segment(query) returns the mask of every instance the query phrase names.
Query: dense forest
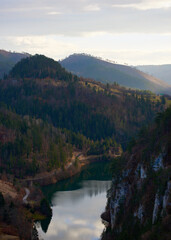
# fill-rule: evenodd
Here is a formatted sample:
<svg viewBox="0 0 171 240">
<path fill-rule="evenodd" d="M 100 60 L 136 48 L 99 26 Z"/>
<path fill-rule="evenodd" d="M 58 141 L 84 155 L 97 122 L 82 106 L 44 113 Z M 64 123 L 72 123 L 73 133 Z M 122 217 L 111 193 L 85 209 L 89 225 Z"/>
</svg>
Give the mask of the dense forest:
<svg viewBox="0 0 171 240">
<path fill-rule="evenodd" d="M 116 154 L 121 145 L 116 143 L 115 138 L 106 138 L 105 140 L 97 141 L 93 141 L 79 133 L 75 133 L 66 129 L 56 128 L 52 125 L 40 119 L 37 119 L 26 116 L 22 117 L 11 111 L 11 109 L 7 109 L 6 105 L 1 104 L 0 109 L 0 173 L 4 173 L 4 171 L 9 174 L 13 174 L 16 178 L 22 178 L 28 176 L 34 176 L 35 174 L 61 168 L 64 169 L 68 162 L 70 162 L 74 151 L 82 151 L 88 155 L 97 154 L 108 154 L 111 148 L 115 148 Z M 77 164 L 77 159 L 75 159 L 75 164 Z"/>
<path fill-rule="evenodd" d="M 0 111 L 0 152 L 0 157 L 1 173 L 5 170 L 9 173 L 13 174 L 17 177 L 22 177 L 28 175 L 33 175 L 41 171 L 45 171 L 54 167 L 63 167 L 66 162 L 68 158 L 72 156 L 72 145 L 66 142 L 65 134 L 46 123 L 41 120 L 32 119 L 28 117 L 23 118 L 1 106 Z"/>
<path fill-rule="evenodd" d="M 34 57 L 30 57 L 26 58 L 23 59 L 14 66 L 10 72 L 9 76 L 12 77 L 21 79 L 26 78 L 37 78 L 41 79 L 50 78 L 56 80 L 71 81 L 74 76 L 72 76 L 72 74 L 66 72 L 64 68 L 62 68 L 60 64 L 52 59 L 46 57 L 42 55 L 35 55 Z M 75 78 L 76 79 L 77 79 L 76 75 Z"/>
<path fill-rule="evenodd" d="M 32 175 L 45 170 L 50 169 L 63 167 L 72 156 L 73 149 L 83 151 L 86 155 L 107 154 L 110 152 L 116 152 L 121 148 L 125 149 L 130 139 L 137 134 L 137 131 L 144 125 L 150 122 L 154 117 L 156 112 L 161 111 L 165 108 L 166 102 L 165 98 L 157 96 L 148 91 L 141 91 L 128 89 L 121 87 L 117 84 L 109 85 L 104 85 L 89 79 L 79 78 L 66 71 L 61 67 L 59 63 L 42 55 L 35 55 L 35 56 L 24 59 L 17 63 L 6 78 L 0 81 L 0 95 L 1 107 L 0 111 L 1 141 L 0 149 L 1 155 L 1 173 L 5 168 L 7 172 L 15 172 L 16 176 Z"/>
<path fill-rule="evenodd" d="M 88 155 L 94 155 L 114 153 L 119 154 L 122 148 L 125 149 L 132 136 L 136 135 L 138 130 L 144 125 L 150 122 L 154 117 L 156 112 L 163 110 L 165 107 L 166 101 L 164 97 L 159 97 L 147 91 L 137 91 L 121 87 L 117 84 L 109 85 L 104 85 L 89 79 L 79 78 L 64 70 L 58 63 L 53 60 L 41 55 L 35 55 L 35 56 L 24 59 L 17 63 L 6 78 L 0 81 L 0 99 L 1 103 L 0 114 L 0 130 L 1 144 L 0 146 L 1 172 L 5 170 L 9 173 L 13 173 L 18 177 L 22 177 L 26 175 L 33 175 L 37 173 L 56 168 L 63 168 L 67 162 L 71 160 L 73 151 L 81 151 Z"/>
<path fill-rule="evenodd" d="M 23 115 L 27 115 L 44 120 L 59 128 L 64 128 L 83 135 L 95 141 L 114 137 L 118 143 L 122 143 L 125 148 L 124 142 L 128 142 L 131 136 L 136 134 L 137 130 L 152 120 L 156 112 L 163 110 L 165 106 L 165 99 L 158 97 L 147 91 L 130 90 L 119 86 L 117 84 L 109 85 L 104 85 L 88 79 L 79 78 L 67 72 L 57 63 L 52 60 L 40 55 L 35 56 L 25 59 L 18 63 L 12 70 L 7 78 L 0 81 L 0 101 L 6 104 L 18 114 Z"/>
</svg>

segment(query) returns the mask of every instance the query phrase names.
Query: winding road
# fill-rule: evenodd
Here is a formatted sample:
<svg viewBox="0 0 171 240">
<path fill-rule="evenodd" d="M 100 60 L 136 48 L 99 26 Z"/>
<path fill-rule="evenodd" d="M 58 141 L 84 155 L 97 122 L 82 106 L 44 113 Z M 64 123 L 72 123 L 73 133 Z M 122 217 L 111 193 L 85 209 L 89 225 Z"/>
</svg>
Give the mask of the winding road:
<svg viewBox="0 0 171 240">
<path fill-rule="evenodd" d="M 30 190 L 27 188 L 25 188 L 26 195 L 23 197 L 23 202 L 24 204 L 28 204 L 28 203 L 27 199 L 30 193 Z"/>
</svg>

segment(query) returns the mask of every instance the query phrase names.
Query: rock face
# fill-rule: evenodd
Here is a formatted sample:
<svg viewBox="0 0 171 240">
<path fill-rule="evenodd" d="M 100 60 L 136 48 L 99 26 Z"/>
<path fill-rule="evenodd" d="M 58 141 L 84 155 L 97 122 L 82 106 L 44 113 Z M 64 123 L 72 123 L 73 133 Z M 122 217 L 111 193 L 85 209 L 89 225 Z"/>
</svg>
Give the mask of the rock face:
<svg viewBox="0 0 171 240">
<path fill-rule="evenodd" d="M 109 225 L 102 235 L 102 240 L 114 239 L 119 240 L 124 239 L 137 240 L 135 239 L 149 240 L 153 239 L 158 240 L 167 240 L 171 239 L 171 214 L 171 136 L 171 110 L 166 110 L 166 112 L 161 115 L 160 121 L 149 128 L 144 135 L 142 135 L 136 142 L 135 146 L 128 152 L 124 153 L 121 160 L 124 161 L 123 169 L 119 175 L 115 174 L 113 180 L 111 189 L 109 190 L 107 208 L 106 206 L 106 211 L 110 212 L 110 216 Z"/>
<path fill-rule="evenodd" d="M 154 160 L 153 169 L 155 171 L 157 171 L 161 168 L 163 168 L 163 155 L 161 154 Z"/>
</svg>

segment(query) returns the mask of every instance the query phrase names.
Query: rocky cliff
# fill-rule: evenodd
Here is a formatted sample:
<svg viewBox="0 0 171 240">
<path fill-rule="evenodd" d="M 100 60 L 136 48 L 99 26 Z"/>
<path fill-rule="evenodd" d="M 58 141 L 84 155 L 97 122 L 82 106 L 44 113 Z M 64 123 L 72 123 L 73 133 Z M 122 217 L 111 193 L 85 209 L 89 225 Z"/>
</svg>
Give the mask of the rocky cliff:
<svg viewBox="0 0 171 240">
<path fill-rule="evenodd" d="M 118 166 L 114 170 L 114 175 L 111 188 L 108 193 L 108 201 L 105 213 L 102 214 L 102 218 L 108 222 L 108 226 L 102 235 L 102 240 L 111 239 L 115 239 L 119 240 L 123 239 L 132 240 L 141 239 L 145 240 L 158 239 L 168 240 L 171 239 L 171 159 L 171 106 L 163 113 L 158 115 L 154 124 L 151 126 L 142 130 L 139 135 L 139 139 L 135 141 L 130 146 L 128 150 L 118 161 L 122 170 L 119 173 Z M 117 166 L 115 162 L 113 166 Z"/>
</svg>

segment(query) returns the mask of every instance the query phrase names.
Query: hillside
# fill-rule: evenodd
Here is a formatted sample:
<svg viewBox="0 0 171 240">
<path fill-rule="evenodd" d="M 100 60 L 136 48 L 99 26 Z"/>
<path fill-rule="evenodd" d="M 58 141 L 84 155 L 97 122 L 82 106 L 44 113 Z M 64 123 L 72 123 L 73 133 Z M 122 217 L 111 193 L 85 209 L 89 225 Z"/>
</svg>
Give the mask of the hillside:
<svg viewBox="0 0 171 240">
<path fill-rule="evenodd" d="M 108 194 L 108 203 L 106 208 L 106 212 L 101 215 L 109 224 L 106 230 L 103 234 L 102 239 L 105 240 L 115 239 L 119 240 L 123 239 L 146 240 L 169 240 L 171 232 L 170 226 L 171 224 L 171 178 L 170 180 L 171 172 L 171 107 L 157 116 L 154 123 L 150 126 L 141 130 L 138 139 L 133 141 L 130 144 L 127 151 L 118 159 L 114 159 L 112 164 L 113 178 L 112 186 Z"/>
<path fill-rule="evenodd" d="M 136 66 L 137 70 L 138 68 L 139 70 L 151 75 L 157 78 L 162 79 L 166 83 L 171 85 L 171 64 L 166 64 L 162 65 L 144 65 Z"/>
<path fill-rule="evenodd" d="M 74 54 L 60 62 L 62 66 L 73 73 L 86 78 L 91 78 L 97 81 L 99 81 L 103 83 L 112 83 L 116 82 L 121 85 L 127 87 L 141 89 L 146 90 L 150 90 L 156 92 L 162 92 L 167 86 L 167 84 L 166 84 L 160 80 L 151 76 L 132 67 L 124 65 L 113 63 L 96 58 L 89 55 L 83 54 Z"/>
<path fill-rule="evenodd" d="M 79 78 L 67 72 L 52 60 L 38 55 L 36 55 L 27 59 L 23 60 L 14 67 L 10 73 L 7 79 L 0 81 L 0 101 L 6 103 L 8 107 L 14 109 L 18 114 L 25 115 L 29 115 L 36 118 L 40 118 L 52 124 L 56 127 L 64 128 L 74 132 L 82 134 L 86 137 L 94 141 L 114 137 L 117 143 L 123 142 L 123 148 L 129 140 L 131 136 L 136 134 L 137 130 L 143 125 L 149 122 L 154 116 L 156 111 L 160 111 L 165 107 L 162 98 L 148 92 L 135 91 L 126 89 L 116 85 L 107 86 L 87 79 Z M 34 70 L 30 68 L 30 72 L 26 69 L 35 61 L 39 62 L 40 66 Z M 42 68 L 45 61 L 48 71 L 52 72 L 54 75 L 47 77 L 46 68 L 45 69 L 45 76 Z M 59 66 L 58 70 L 55 65 Z"/>
<path fill-rule="evenodd" d="M 27 116 L 23 118 L 12 112 L 2 105 L 0 108 L 0 167 L 0 173 L 4 172 L 9 173 L 18 178 L 23 178 L 28 175 L 30 176 L 40 172 L 45 172 L 54 168 L 58 168 L 63 167 L 67 162 L 71 160 L 72 155 L 73 151 L 73 145 L 67 141 L 68 137 L 72 135 L 63 131 L 63 132 L 44 122 L 40 119 L 33 119 Z M 75 139 L 79 137 L 76 136 Z M 71 142 L 74 143 L 74 140 Z"/>
<path fill-rule="evenodd" d="M 9 74 L 9 77 L 14 78 L 22 79 L 24 78 L 45 79 L 49 78 L 49 79 L 69 81 L 72 80 L 72 76 L 70 73 L 66 72 L 64 68 L 62 68 L 60 64 L 52 59 L 46 57 L 42 55 L 36 55 L 33 57 L 28 57 L 18 62 L 12 69 Z"/>
<path fill-rule="evenodd" d="M 21 60 L 21 59 L 29 56 L 30 55 L 26 53 L 22 53 L 10 52 L 4 50 L 0 50 L 0 79 L 3 78 L 4 74 L 8 74 L 9 72 L 15 64 Z"/>
<path fill-rule="evenodd" d="M 108 155 L 112 149 L 113 155 L 121 152 L 120 145 L 116 143 L 115 139 L 110 138 L 99 141 L 101 142 L 91 140 L 79 133 L 75 133 L 66 129 L 56 128 L 51 124 L 39 119 L 32 118 L 28 115 L 23 117 L 10 110 L 2 103 L 0 106 L 0 177 L 11 174 L 10 178 L 25 179 L 29 176 L 38 180 L 47 176 L 47 178 L 54 175 L 53 170 L 61 170 L 67 169 L 73 165 L 78 167 L 80 164 L 80 160 L 90 160 L 97 156 Z M 65 176 L 66 172 L 62 174 Z M 46 184 L 45 180 L 43 184 Z"/>
</svg>

